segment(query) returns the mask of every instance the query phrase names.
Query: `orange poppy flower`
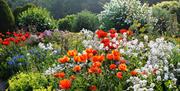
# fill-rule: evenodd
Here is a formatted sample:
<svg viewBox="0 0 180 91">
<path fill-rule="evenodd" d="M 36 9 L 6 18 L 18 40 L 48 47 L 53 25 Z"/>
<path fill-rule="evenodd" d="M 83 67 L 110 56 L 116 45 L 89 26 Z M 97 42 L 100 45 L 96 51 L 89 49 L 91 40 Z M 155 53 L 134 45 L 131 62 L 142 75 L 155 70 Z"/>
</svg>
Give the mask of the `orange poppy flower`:
<svg viewBox="0 0 180 91">
<path fill-rule="evenodd" d="M 122 72 L 117 72 L 116 75 L 119 79 L 122 79 L 123 75 L 122 77 Z"/>
<path fill-rule="evenodd" d="M 92 62 L 98 62 L 98 56 L 93 56 L 92 58 Z"/>
<path fill-rule="evenodd" d="M 89 87 L 89 90 L 94 91 L 96 91 L 97 87 L 94 85 L 93 85 Z"/>
<path fill-rule="evenodd" d="M 80 60 L 81 60 L 79 56 L 74 56 L 74 61 L 76 62 L 80 62 Z"/>
<path fill-rule="evenodd" d="M 93 53 L 93 49 L 91 48 L 87 48 L 86 51 L 88 53 Z"/>
<path fill-rule="evenodd" d="M 70 88 L 71 86 L 71 81 L 67 79 L 63 79 L 65 80 L 61 80 L 59 83 L 59 86 L 61 89 L 65 89 L 66 90 Z"/>
<path fill-rule="evenodd" d="M 105 58 L 104 59 L 104 55 L 100 55 L 102 56 L 99 56 L 98 60 L 100 61 L 98 62 L 103 62 Z"/>
<path fill-rule="evenodd" d="M 87 59 L 90 59 L 93 55 L 93 53 L 88 53 L 87 55 Z"/>
<path fill-rule="evenodd" d="M 101 68 L 92 66 L 92 68 L 91 66 L 88 70 L 88 73 L 95 73 L 99 74 L 102 73 L 102 69 Z"/>
<path fill-rule="evenodd" d="M 69 62 L 70 58 L 66 56 L 62 57 L 64 58 L 60 58 L 59 57 L 58 62 L 63 63 Z"/>
<path fill-rule="evenodd" d="M 114 56 L 120 56 L 120 55 L 119 51 L 115 50 L 113 50 L 112 53 Z"/>
<path fill-rule="evenodd" d="M 75 67 L 74 65 L 73 71 L 75 72 L 79 72 L 81 69 L 82 68 L 78 65 L 76 65 Z"/>
<path fill-rule="evenodd" d="M 113 54 L 107 54 L 106 57 L 108 60 L 113 60 Z"/>
<path fill-rule="evenodd" d="M 69 50 L 67 53 L 68 56 L 76 56 L 77 55 L 77 51 L 75 50 Z"/>
<path fill-rule="evenodd" d="M 93 71 L 90 67 L 88 70 L 88 73 L 93 73 Z"/>
<path fill-rule="evenodd" d="M 83 54 L 79 56 L 80 58 L 80 62 L 86 62 L 87 58 L 87 54 Z"/>
<path fill-rule="evenodd" d="M 127 71 L 127 67 L 126 64 L 120 64 L 118 68 L 119 68 L 119 70 L 123 71 Z"/>
<path fill-rule="evenodd" d="M 60 73 L 56 73 L 55 72 L 54 77 L 59 78 L 64 78 L 65 77 L 65 73 L 63 72 L 58 72 Z"/>
<path fill-rule="evenodd" d="M 116 69 L 116 65 L 115 64 L 111 64 L 109 67 L 111 70 Z"/>
<path fill-rule="evenodd" d="M 70 78 L 72 80 L 76 79 L 77 78 L 73 75 L 71 75 Z"/>
<path fill-rule="evenodd" d="M 95 67 L 100 67 L 101 66 L 101 62 L 95 62 L 91 65 Z"/>
<path fill-rule="evenodd" d="M 118 61 L 120 60 L 120 56 L 115 56 L 114 55 L 113 60 Z"/>
<path fill-rule="evenodd" d="M 134 70 L 129 73 L 133 76 L 135 76 L 139 73 Z"/>
</svg>

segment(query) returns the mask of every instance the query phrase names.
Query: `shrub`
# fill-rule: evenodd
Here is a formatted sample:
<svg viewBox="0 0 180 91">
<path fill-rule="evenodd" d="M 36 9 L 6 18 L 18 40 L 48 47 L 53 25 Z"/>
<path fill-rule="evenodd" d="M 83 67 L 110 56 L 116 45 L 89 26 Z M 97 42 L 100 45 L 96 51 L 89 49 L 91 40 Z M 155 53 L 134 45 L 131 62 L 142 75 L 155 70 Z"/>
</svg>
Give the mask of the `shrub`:
<svg viewBox="0 0 180 91">
<path fill-rule="evenodd" d="M 67 15 L 66 17 L 59 20 L 58 23 L 58 29 L 61 30 L 66 30 L 71 31 L 72 29 L 72 25 L 75 18 L 75 15 Z"/>
<path fill-rule="evenodd" d="M 180 2 L 176 1 L 166 1 L 159 3 L 154 6 L 159 7 L 167 10 L 171 12 L 171 14 L 176 14 L 177 16 L 178 17 L 180 17 Z M 180 18 L 179 18 L 178 19 L 179 24 L 180 22 Z"/>
<path fill-rule="evenodd" d="M 15 17 L 16 20 L 18 16 L 23 12 L 29 9 L 30 8 L 35 8 L 36 6 L 34 4 L 30 3 L 27 4 L 22 7 L 22 6 L 17 7 L 13 12 L 13 13 Z"/>
<path fill-rule="evenodd" d="M 84 28 L 90 30 L 94 31 L 98 28 L 99 24 L 98 17 L 94 14 L 88 11 L 83 11 L 79 13 L 78 13 L 73 23 L 73 29 L 71 29 L 75 32 L 78 32 L 82 29 Z"/>
<path fill-rule="evenodd" d="M 50 12 L 43 8 L 37 7 L 39 8 L 33 8 L 29 9 L 26 11 L 22 12 L 18 18 L 18 25 L 22 27 L 25 27 L 29 29 L 32 27 L 33 27 L 38 31 L 40 32 L 45 30 L 52 29 L 56 27 L 54 19 L 51 17 Z"/>
<path fill-rule="evenodd" d="M 32 73 L 21 73 L 14 76 L 8 81 L 9 83 L 9 90 L 12 91 L 26 91 L 37 90 L 41 91 L 43 89 L 47 89 L 45 88 L 50 89 L 47 91 L 51 91 L 52 87 L 49 86 L 50 82 L 49 84 L 47 77 L 40 73 L 36 73 L 30 72 Z"/>
<path fill-rule="evenodd" d="M 157 7 L 153 7 L 153 16 L 155 16 L 158 20 L 156 26 L 155 25 L 155 30 L 159 31 L 158 32 L 162 33 L 166 31 L 168 31 L 168 27 L 170 26 L 169 20 L 170 22 L 170 16 L 171 16 L 170 12 L 164 9 Z"/>
<path fill-rule="evenodd" d="M 12 31 L 15 23 L 14 18 L 14 17 L 11 10 L 6 2 L 7 1 L 1 0 L 0 1 L 0 30 L 1 32 Z"/>
<path fill-rule="evenodd" d="M 105 4 L 104 7 L 104 11 L 103 11 L 98 15 L 101 23 L 101 27 L 106 30 L 108 30 L 112 28 L 114 28 L 118 30 L 124 28 L 128 29 L 134 22 L 134 21 L 138 21 L 139 24 L 140 22 L 140 26 L 138 27 L 148 26 L 147 30 L 150 29 L 152 29 L 153 24 L 155 24 L 155 18 L 154 18 L 150 15 L 152 15 L 151 11 L 152 12 L 151 8 L 150 8 L 145 4 L 142 5 L 140 1 L 138 0 L 111 0 L 110 2 Z"/>
<path fill-rule="evenodd" d="M 161 34 L 165 32 L 172 35 L 172 34 L 176 34 L 179 30 L 178 27 L 178 23 L 180 23 L 180 20 L 178 20 L 179 18 L 177 17 L 180 17 L 180 15 L 177 14 L 180 14 L 180 4 L 176 1 L 164 1 L 166 2 L 159 3 L 153 6 L 153 16 L 157 18 L 158 20 L 157 25 L 156 23 L 155 29 L 159 31 L 160 33 L 161 31 Z"/>
</svg>

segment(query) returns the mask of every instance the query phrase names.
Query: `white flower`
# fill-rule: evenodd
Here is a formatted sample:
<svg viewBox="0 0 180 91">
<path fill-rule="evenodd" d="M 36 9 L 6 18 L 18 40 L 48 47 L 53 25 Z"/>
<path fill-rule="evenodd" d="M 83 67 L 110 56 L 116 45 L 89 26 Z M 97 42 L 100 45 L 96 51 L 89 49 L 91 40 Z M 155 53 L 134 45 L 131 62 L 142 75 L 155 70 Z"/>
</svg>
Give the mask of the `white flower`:
<svg viewBox="0 0 180 91">
<path fill-rule="evenodd" d="M 154 89 L 153 88 L 150 88 L 146 91 L 154 91 Z"/>
<path fill-rule="evenodd" d="M 148 41 L 148 36 L 146 35 L 144 35 L 144 40 L 147 41 Z"/>
<path fill-rule="evenodd" d="M 167 73 L 165 73 L 164 76 L 164 80 L 168 80 L 169 77 Z"/>
<path fill-rule="evenodd" d="M 134 91 L 138 91 L 139 87 L 140 89 L 140 84 L 135 84 L 133 87 Z"/>
<path fill-rule="evenodd" d="M 164 66 L 164 71 L 168 72 L 169 68 L 166 66 Z"/>
<path fill-rule="evenodd" d="M 132 44 L 136 45 L 138 43 L 138 39 L 136 39 L 132 41 Z"/>
<path fill-rule="evenodd" d="M 140 48 L 144 48 L 144 46 L 143 42 L 140 42 L 139 45 Z"/>
<path fill-rule="evenodd" d="M 157 81 L 161 81 L 161 76 L 157 76 L 156 80 L 157 78 Z"/>
</svg>

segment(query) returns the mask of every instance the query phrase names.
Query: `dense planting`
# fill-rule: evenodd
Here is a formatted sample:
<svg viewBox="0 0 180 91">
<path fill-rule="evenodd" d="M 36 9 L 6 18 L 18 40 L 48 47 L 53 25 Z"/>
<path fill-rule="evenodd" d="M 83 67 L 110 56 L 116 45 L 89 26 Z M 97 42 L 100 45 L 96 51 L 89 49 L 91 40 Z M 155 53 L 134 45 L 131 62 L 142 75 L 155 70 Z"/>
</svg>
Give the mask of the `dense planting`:
<svg viewBox="0 0 180 91">
<path fill-rule="evenodd" d="M 178 11 L 180 6 L 178 1 L 166 2 L 159 3 L 155 5 L 150 6 L 146 4 L 142 4 L 139 0 L 112 0 L 104 5 L 104 10 L 99 14 L 95 14 L 87 10 L 55 20 L 47 9 L 29 4 L 23 7 L 15 9 L 14 12 L 16 19 L 17 26 L 10 31 L 10 27 L 5 31 L 0 25 L 0 91 L 1 89 L 1 80 L 7 82 L 6 88 L 1 90 L 16 91 L 180 91 L 180 47 Z M 10 24 L 14 22 L 5 22 L 3 24 Z M 1 5 L 1 1 L 0 0 L 0 7 L 8 4 Z M 2 12 L 11 10 L 6 7 L 7 9 Z M 0 14 L 0 17 L 6 13 Z"/>
</svg>

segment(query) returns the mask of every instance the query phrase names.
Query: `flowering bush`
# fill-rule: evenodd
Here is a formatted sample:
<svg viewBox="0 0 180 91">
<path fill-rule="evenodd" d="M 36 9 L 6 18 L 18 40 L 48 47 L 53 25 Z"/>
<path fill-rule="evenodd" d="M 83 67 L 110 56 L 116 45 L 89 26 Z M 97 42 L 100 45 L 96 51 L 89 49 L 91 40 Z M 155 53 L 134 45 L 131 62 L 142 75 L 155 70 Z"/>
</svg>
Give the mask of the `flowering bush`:
<svg viewBox="0 0 180 91">
<path fill-rule="evenodd" d="M 149 5 L 143 4 L 143 6 L 139 0 L 111 0 L 110 2 L 105 4 L 104 7 L 104 11 L 102 11 L 99 15 L 99 19 L 101 23 L 102 21 L 102 28 L 108 30 L 113 27 L 118 30 L 124 28 L 128 29 L 136 20 L 138 23 L 139 24 L 135 27 L 139 28 L 136 30 L 138 31 L 140 27 L 141 28 L 146 28 L 146 30 L 152 30 L 154 25 L 156 24 L 156 20 L 153 16 L 152 18 L 152 11 L 150 7 L 147 6 Z"/>
</svg>

